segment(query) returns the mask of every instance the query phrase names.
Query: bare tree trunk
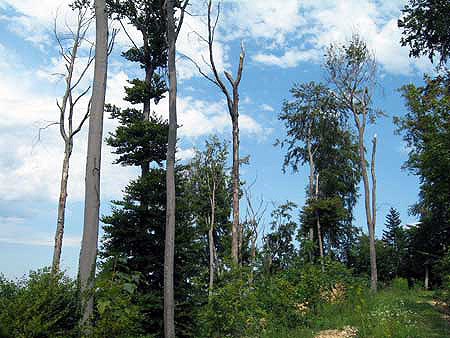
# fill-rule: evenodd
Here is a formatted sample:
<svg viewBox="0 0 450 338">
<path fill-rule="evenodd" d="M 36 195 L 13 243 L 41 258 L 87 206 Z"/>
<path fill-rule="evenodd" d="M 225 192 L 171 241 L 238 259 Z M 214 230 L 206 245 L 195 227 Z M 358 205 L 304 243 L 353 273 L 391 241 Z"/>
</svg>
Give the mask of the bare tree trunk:
<svg viewBox="0 0 450 338">
<path fill-rule="evenodd" d="M 209 242 L 209 294 L 211 297 L 213 288 L 214 283 L 215 263 L 215 254 L 214 235 L 215 213 L 215 184 L 213 183 L 212 195 L 211 200 L 211 211 L 210 224 L 210 228 L 208 232 Z"/>
<path fill-rule="evenodd" d="M 371 165 L 372 187 L 372 237 L 370 249 L 372 258 L 375 263 L 371 265 L 371 281 L 373 280 L 374 287 L 371 283 L 371 287 L 375 292 L 377 289 L 377 274 L 376 255 L 375 238 L 376 216 L 376 188 L 377 186 L 375 168 L 376 147 L 377 143 L 376 135 L 375 133 L 372 143 L 373 143 Z"/>
<path fill-rule="evenodd" d="M 377 270 L 376 261 L 375 238 L 374 227 L 373 227 L 371 207 L 370 198 L 370 188 L 368 178 L 367 169 L 367 165 L 365 157 L 364 140 L 365 119 L 365 115 L 363 115 L 363 119 L 362 126 L 356 111 L 356 109 L 353 113 L 354 115 L 355 123 L 358 129 L 358 139 L 359 151 L 362 173 L 364 187 L 365 205 L 366 217 L 369 235 L 370 266 L 371 266 L 371 291 L 377 291 Z"/>
<path fill-rule="evenodd" d="M 216 18 L 212 23 L 211 14 L 212 0 L 208 0 L 208 13 L 207 17 L 208 23 L 208 38 L 206 40 L 208 44 L 210 68 L 214 76 L 212 77 L 203 72 L 199 66 L 191 59 L 198 68 L 199 72 L 207 79 L 220 88 L 227 100 L 228 110 L 232 121 L 233 145 L 233 162 L 232 171 L 233 193 L 233 201 L 232 205 L 233 209 L 232 237 L 231 250 L 232 259 L 235 264 L 239 264 L 240 250 L 242 243 L 241 228 L 239 218 L 239 190 L 240 186 L 239 169 L 239 129 L 238 125 L 239 109 L 238 110 L 239 97 L 238 88 L 241 80 L 243 68 L 243 63 L 245 56 L 245 51 L 242 44 L 241 47 L 240 60 L 235 80 L 228 71 L 224 71 L 225 76 L 231 85 L 232 91 L 232 97 L 220 77 L 214 61 L 213 51 L 214 35 L 219 16 L 220 8 L 220 3 L 218 7 L 218 13 Z"/>
<path fill-rule="evenodd" d="M 86 113 L 76 128 L 73 128 L 73 115 L 77 102 L 89 91 L 90 87 L 78 94 L 74 100 L 73 94 L 94 59 L 92 55 L 92 45 L 89 51 L 86 64 L 78 77 L 74 78 L 74 71 L 78 49 L 82 44 L 85 39 L 85 35 L 91 23 L 91 18 L 85 19 L 86 13 L 88 9 L 78 9 L 77 28 L 75 31 L 70 30 L 69 37 L 61 38 L 57 31 L 57 18 L 55 18 L 54 32 L 60 51 L 60 55 L 65 62 L 65 78 L 66 88 L 60 104 L 57 99 L 57 104 L 59 111 L 59 125 L 60 133 L 65 145 L 64 155 L 61 178 L 57 218 L 57 225 L 55 235 L 55 240 L 52 264 L 52 273 L 58 273 L 60 266 L 60 261 L 64 231 L 65 219 L 65 211 L 67 196 L 67 190 L 69 171 L 69 163 L 73 148 L 73 138 L 81 129 L 88 117 L 90 108 L 90 103 L 88 104 Z M 73 40 L 72 46 L 67 48 L 64 42 L 66 39 Z M 68 114 L 65 113 L 68 109 Z"/>
<path fill-rule="evenodd" d="M 177 89 L 177 83 L 175 57 L 176 49 L 175 45 L 176 41 L 176 33 L 174 13 L 174 0 L 167 0 L 167 29 L 168 51 L 169 92 L 169 126 L 168 143 L 166 165 L 167 165 L 166 180 L 167 197 L 166 206 L 165 250 L 164 267 L 164 332 L 165 338 L 175 338 L 174 307 L 174 280 L 173 276 L 174 272 L 175 220 L 175 210 L 176 206 L 175 195 L 175 184 L 174 171 L 177 129 L 177 113 L 176 109 Z"/>
<path fill-rule="evenodd" d="M 237 104 L 233 113 L 232 122 L 233 153 L 232 176 L 233 200 L 232 204 L 233 210 L 232 238 L 232 256 L 235 263 L 238 264 L 241 250 L 242 243 L 239 216 L 239 149 L 239 134 L 238 119 L 238 115 Z"/>
<path fill-rule="evenodd" d="M 429 267 L 427 263 L 425 266 L 425 275 L 424 286 L 425 290 L 428 290 L 429 288 Z"/>
<path fill-rule="evenodd" d="M 310 171 L 309 176 L 309 188 L 310 198 L 314 197 L 313 196 L 314 176 L 315 167 L 314 163 L 313 156 L 311 149 L 311 142 L 310 138 L 308 138 L 307 147 L 308 151 L 309 163 L 309 167 Z M 309 240 L 312 242 L 314 239 L 314 230 L 312 226 L 309 230 Z M 311 132 L 309 127 L 308 134 L 310 137 L 311 133 Z M 309 258 L 312 259 L 312 257 Z"/>
<path fill-rule="evenodd" d="M 323 260 L 324 254 L 323 249 L 323 245 L 321 232 L 320 219 L 318 210 L 316 208 L 316 219 L 317 233 L 319 244 L 319 248 L 320 256 Z M 318 191 L 319 184 L 319 175 L 317 172 L 316 177 L 315 194 L 315 198 L 317 201 L 319 190 Z M 323 261 L 321 262 L 322 266 L 322 271 L 323 269 Z"/>
<path fill-rule="evenodd" d="M 57 226 L 55 236 L 55 240 L 53 257 L 52 264 L 52 273 L 55 273 L 59 271 L 63 237 L 64 231 L 65 215 L 65 211 L 67 195 L 67 188 L 69 173 L 69 162 L 72 152 L 73 146 L 71 142 L 66 142 L 62 170 L 60 188 L 60 192 L 58 208 Z"/>
<path fill-rule="evenodd" d="M 101 156 L 103 125 L 103 117 L 106 87 L 108 51 L 108 27 L 105 0 L 95 0 L 96 33 L 95 56 L 95 63 L 92 98 L 92 103 L 89 121 L 88 148 L 87 153 L 85 187 L 85 202 L 83 235 L 81 247 L 79 266 L 79 280 L 81 291 L 82 318 L 80 323 L 82 328 L 86 325 L 89 325 L 93 314 L 93 297 L 92 293 L 94 284 L 98 239 L 99 214 L 100 200 L 100 178 Z M 84 333 L 89 336 L 89 330 Z"/>
<path fill-rule="evenodd" d="M 150 121 L 151 110 L 150 99 L 144 101 L 143 106 L 143 117 L 144 121 Z M 151 85 L 151 81 L 154 71 L 151 67 L 146 66 L 145 73 L 145 83 L 149 89 Z M 150 163 L 149 161 L 145 161 L 141 166 L 141 177 L 142 177 L 146 176 L 149 172 L 150 167 Z M 143 208 L 147 209 L 145 204 Z"/>
</svg>

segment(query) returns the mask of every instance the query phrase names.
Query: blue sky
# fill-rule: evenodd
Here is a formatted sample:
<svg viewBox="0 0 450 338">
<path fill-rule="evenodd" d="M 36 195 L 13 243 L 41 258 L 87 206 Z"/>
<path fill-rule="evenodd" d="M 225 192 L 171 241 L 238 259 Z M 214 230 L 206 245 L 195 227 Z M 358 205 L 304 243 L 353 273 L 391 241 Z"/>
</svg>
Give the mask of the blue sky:
<svg viewBox="0 0 450 338">
<path fill-rule="evenodd" d="M 285 132 L 277 117 L 284 99 L 289 99 L 289 90 L 295 82 L 324 81 L 320 65 L 325 47 L 332 42 L 346 42 L 354 32 L 360 32 L 378 59 L 380 88 L 376 93 L 376 105 L 388 115 L 369 127 L 366 134 L 369 141 L 375 132 L 378 136 L 377 163 L 378 188 L 377 211 L 377 234 L 381 235 L 384 219 L 391 206 L 398 209 L 405 224 L 417 221 L 407 213 L 408 206 L 417 201 L 418 179 L 399 168 L 408 156 L 401 137 L 393 134 L 392 116 L 405 114 L 405 107 L 397 89 L 407 83 L 421 84 L 423 73 L 433 71 L 428 59 L 408 59 L 408 49 L 399 46 L 400 34 L 396 22 L 406 1 L 336 0 L 285 0 L 281 6 L 279 0 L 226 1 L 221 14 L 215 49 L 216 62 L 220 70 L 235 71 L 239 58 L 239 43 L 244 41 L 246 56 L 240 94 L 241 155 L 250 155 L 250 165 L 242 167 L 243 178 L 250 182 L 256 178 L 253 195 L 278 204 L 290 199 L 302 207 L 305 200 L 304 190 L 307 183 L 308 167 L 302 168 L 298 174 L 282 173 L 283 150 L 272 146 L 276 138 L 282 138 Z M 0 272 L 11 278 L 19 277 L 33 269 L 50 264 L 52 255 L 63 145 L 58 129 L 54 127 L 44 130 L 38 140 L 39 128 L 58 118 L 56 99 L 62 96 L 65 84 L 55 73 L 62 72 L 63 66 L 53 34 L 54 18 L 58 12 L 57 30 L 62 32 L 65 23 L 72 26 L 74 19 L 67 7 L 68 1 L 46 0 L 0 0 L 0 192 Z M 179 159 L 186 160 L 191 156 L 194 148 L 201 148 L 206 136 L 215 133 L 227 140 L 231 139 L 230 122 L 223 97 L 217 88 L 200 76 L 197 70 L 183 55 L 187 55 L 201 64 L 207 48 L 193 31 L 206 35 L 203 0 L 193 0 L 190 12 L 197 15 L 187 16 L 177 44 L 180 54 L 177 60 L 179 81 L 178 118 L 182 126 L 179 130 Z M 76 273 L 82 227 L 86 133 L 85 128 L 76 138 L 71 164 L 62 265 L 72 276 Z M 140 70 L 120 57 L 120 52 L 131 46 L 125 34 L 120 31 L 109 65 L 107 101 L 122 106 L 123 88 L 127 79 L 142 75 Z M 138 171 L 111 164 L 114 159 L 111 149 L 105 146 L 102 163 L 101 213 L 109 214 L 110 200 L 120 198 L 122 189 Z M 361 197 L 355 211 L 355 224 L 366 230 L 363 202 Z M 167 99 L 152 108 L 167 117 Z M 105 134 L 113 130 L 117 123 L 105 118 Z M 139 42 L 139 34 L 128 27 L 130 34 Z M 90 72 L 82 85 L 88 86 L 92 76 Z M 84 109 L 81 101 L 78 119 Z M 93 29 L 88 35 L 93 39 Z"/>
</svg>

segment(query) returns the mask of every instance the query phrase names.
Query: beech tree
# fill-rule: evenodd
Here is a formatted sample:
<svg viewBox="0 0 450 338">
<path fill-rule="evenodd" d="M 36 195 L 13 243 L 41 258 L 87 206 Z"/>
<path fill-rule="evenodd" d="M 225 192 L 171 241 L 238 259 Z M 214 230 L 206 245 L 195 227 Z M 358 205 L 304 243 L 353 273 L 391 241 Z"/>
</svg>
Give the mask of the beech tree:
<svg viewBox="0 0 450 338">
<path fill-rule="evenodd" d="M 83 234 L 81 246 L 79 265 L 79 280 L 82 298 L 81 296 L 82 315 L 80 325 L 83 328 L 90 323 L 90 319 L 93 314 L 93 301 L 92 292 L 94 284 L 93 281 L 95 275 L 99 224 L 100 190 L 100 176 L 103 121 L 106 87 L 108 55 L 108 24 L 105 0 L 95 0 L 94 4 L 95 8 L 96 30 L 95 57 L 95 62 L 91 108 L 89 122 L 88 144 L 86 166 L 85 195 L 84 220 Z M 89 334 L 88 330 L 85 334 Z"/>
<path fill-rule="evenodd" d="M 423 55 L 427 55 L 432 63 L 437 53 L 439 60 L 439 65 L 443 66 L 450 56 L 450 35 L 448 29 L 450 25 L 450 2 L 446 0 L 409 0 L 402 11 L 402 16 L 398 21 L 398 27 L 402 29 L 402 36 L 400 43 L 404 46 L 410 46 L 410 56 L 417 57 Z"/>
<path fill-rule="evenodd" d="M 225 257 L 224 237 L 229 234 L 229 218 L 231 210 L 231 182 L 228 169 L 226 165 L 228 154 L 227 144 L 225 142 L 221 143 L 216 135 L 206 140 L 204 151 L 197 151 L 189 165 L 192 199 L 192 206 L 195 216 L 197 224 L 208 233 L 209 273 L 209 294 L 211 295 L 220 259 L 219 254 Z"/>
<path fill-rule="evenodd" d="M 346 125 L 347 121 L 347 114 L 343 114 L 340 110 L 339 104 L 331 90 L 327 86 L 312 82 L 293 85 L 290 91 L 294 100 L 286 100 L 278 119 L 284 122 L 286 129 L 286 137 L 282 140 L 277 140 L 275 144 L 286 149 L 283 166 L 283 172 L 290 166 L 294 172 L 298 172 L 301 165 L 309 163 L 309 178 L 308 201 L 301 213 L 303 226 L 302 233 L 306 229 L 309 233 L 301 236 L 307 236 L 310 242 L 316 241 L 320 256 L 324 256 L 325 236 L 328 236 L 328 254 L 333 246 L 338 247 L 343 238 L 351 231 L 352 209 L 356 202 L 357 184 L 360 179 L 356 148 L 353 135 Z"/>
<path fill-rule="evenodd" d="M 164 334 L 166 338 L 175 338 L 174 307 L 174 283 L 173 279 L 174 267 L 175 220 L 175 210 L 176 206 L 175 195 L 175 158 L 177 135 L 177 112 L 176 108 L 177 96 L 177 80 L 175 59 L 176 53 L 176 40 L 181 29 L 186 8 L 190 0 L 182 2 L 171 0 L 166 0 L 167 30 L 168 58 L 169 88 L 169 126 L 166 165 L 167 169 L 166 176 L 166 191 L 167 195 L 166 214 L 165 245 L 164 268 Z M 177 25 L 175 19 L 175 10 L 176 6 L 180 6 L 180 15 Z"/>
<path fill-rule="evenodd" d="M 405 100 L 408 111 L 404 116 L 394 118 L 397 128 L 396 133 L 401 134 L 409 149 L 408 160 L 404 163 L 403 168 L 419 177 L 420 183 L 418 202 L 412 206 L 410 211 L 420 219 L 420 223 L 413 234 L 413 242 L 420 260 L 424 262 L 427 269 L 438 261 L 447 252 L 450 241 L 450 190 L 450 134 L 450 74 L 447 73 L 436 77 L 424 76 L 424 86 L 416 86 L 412 84 L 401 87 L 401 93 Z"/>
<path fill-rule="evenodd" d="M 376 177 L 375 170 L 376 136 L 372 140 L 373 146 L 371 164 L 372 190 L 370 187 L 365 153 L 364 136 L 367 124 L 375 119 L 381 112 L 375 111 L 372 106 L 372 96 L 377 74 L 376 60 L 364 41 L 358 35 L 354 35 L 350 42 L 346 45 L 339 45 L 331 44 L 326 53 L 324 66 L 328 80 L 333 87 L 334 92 L 343 113 L 350 113 L 353 118 L 357 132 L 360 163 L 364 187 L 366 219 L 369 233 L 371 276 L 371 287 L 372 291 L 377 291 L 377 273 L 375 239 L 376 211 Z"/>
<path fill-rule="evenodd" d="M 94 46 L 85 39 L 86 34 L 92 21 L 88 8 L 78 7 L 74 6 L 72 9 L 77 12 L 77 22 L 75 30 L 71 30 L 66 34 L 60 34 L 57 30 L 57 19 L 55 19 L 54 33 L 59 49 L 59 53 L 64 61 L 66 72 L 63 74 L 65 82 L 65 89 L 64 94 L 61 100 L 57 100 L 57 105 L 59 112 L 59 128 L 60 134 L 64 142 L 64 154 L 61 177 L 56 229 L 55 236 L 55 240 L 52 264 L 52 270 L 54 274 L 59 271 L 60 261 L 64 231 L 65 219 L 65 210 L 66 206 L 70 159 L 72 154 L 75 136 L 82 128 L 89 115 L 90 106 L 91 100 L 87 105 L 85 113 L 77 125 L 74 126 L 73 118 L 79 101 L 90 91 L 90 86 L 79 91 L 78 88 L 93 60 L 92 50 Z M 74 67 L 78 66 L 80 59 L 78 51 L 88 43 L 88 52 L 85 63 L 78 73 Z M 66 42 L 70 40 L 70 45 Z"/>
<path fill-rule="evenodd" d="M 207 20 L 208 32 L 208 38 L 200 37 L 208 44 L 209 58 L 209 63 L 205 61 L 208 65 L 213 75 L 211 76 L 205 72 L 191 59 L 197 67 L 201 74 L 219 88 L 226 98 L 228 111 L 230 115 L 232 126 L 233 162 L 232 167 L 233 193 L 233 212 L 232 235 L 232 246 L 231 255 L 235 264 L 239 264 L 239 253 L 242 246 L 242 236 L 239 235 L 242 233 L 239 217 L 239 199 L 240 183 L 239 168 L 240 164 L 239 151 L 239 93 L 238 89 L 242 76 L 245 53 L 242 43 L 237 73 L 235 78 L 228 72 L 224 70 L 224 74 L 231 86 L 231 95 L 229 90 L 225 85 L 218 72 L 215 62 L 213 51 L 215 33 L 220 14 L 220 1 L 217 7 L 217 15 L 215 19 L 212 18 L 212 0 L 208 0 Z"/>
<path fill-rule="evenodd" d="M 306 84 L 296 84 L 290 91 L 295 100 L 291 101 L 286 100 L 283 104 L 282 112 L 278 117 L 279 120 L 284 121 L 287 129 L 287 135 L 284 141 L 278 141 L 274 144 L 283 147 L 287 146 L 287 153 L 284 160 L 283 169 L 285 172 L 286 167 L 291 166 L 294 172 L 297 172 L 299 164 L 309 163 L 309 199 L 318 199 L 318 190 L 319 172 L 316 167 L 317 155 L 325 134 L 330 132 L 338 126 L 339 122 L 339 116 L 337 113 L 337 107 L 332 94 L 326 86 L 311 82 Z M 323 257 L 323 248 L 319 215 L 320 214 L 316 213 L 316 227 L 320 256 Z M 309 227 L 309 240 L 314 242 L 314 227 Z"/>
</svg>

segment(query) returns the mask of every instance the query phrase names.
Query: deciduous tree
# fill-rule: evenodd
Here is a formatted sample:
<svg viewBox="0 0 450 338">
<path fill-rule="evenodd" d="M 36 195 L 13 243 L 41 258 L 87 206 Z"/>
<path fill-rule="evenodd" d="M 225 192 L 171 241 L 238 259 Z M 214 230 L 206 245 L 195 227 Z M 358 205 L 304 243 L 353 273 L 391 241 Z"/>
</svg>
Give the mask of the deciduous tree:
<svg viewBox="0 0 450 338">
<path fill-rule="evenodd" d="M 75 136 L 82 128 L 89 115 L 91 101 L 87 104 L 86 111 L 78 124 L 74 125 L 73 117 L 77 110 L 79 101 L 89 92 L 90 86 L 78 92 L 79 86 L 94 59 L 92 53 L 93 45 L 86 40 L 86 33 L 88 32 L 92 19 L 89 8 L 83 7 L 79 7 L 73 6 L 73 11 L 77 12 L 77 22 L 75 30 L 70 30 L 67 37 L 57 32 L 57 17 L 55 21 L 54 33 L 59 47 L 59 54 L 63 58 L 66 71 L 64 74 L 65 86 L 64 94 L 61 100 L 57 100 L 57 105 L 59 112 L 59 128 L 61 136 L 64 142 L 64 154 L 61 177 L 56 230 L 52 266 L 53 273 L 57 273 L 59 270 L 65 222 L 65 210 L 66 206 L 70 159 L 72 154 Z M 86 62 L 82 65 L 80 70 L 76 69 L 77 65 L 79 67 L 80 58 L 79 51 L 88 44 L 88 53 L 86 57 Z M 70 45 L 66 42 L 69 41 Z"/>
<path fill-rule="evenodd" d="M 375 111 L 372 106 L 372 97 L 377 75 L 377 66 L 374 56 L 360 36 L 354 35 L 352 39 L 348 44 L 340 45 L 331 44 L 326 52 L 324 65 L 327 76 L 343 113 L 351 113 L 358 135 L 358 142 L 361 171 L 364 187 L 366 217 L 369 235 L 371 271 L 371 289 L 376 292 L 377 286 L 377 274 L 375 240 L 376 210 L 376 186 L 375 163 L 376 137 L 373 138 L 373 145 L 371 166 L 372 182 L 372 189 L 370 189 L 365 152 L 364 136 L 367 123 L 373 121 L 380 112 Z"/>
<path fill-rule="evenodd" d="M 208 65 L 213 74 L 212 77 L 206 73 L 197 65 L 199 72 L 207 79 L 219 88 L 226 98 L 228 111 L 230 115 L 232 126 L 233 162 L 232 168 L 233 186 L 233 213 L 232 236 L 232 257 L 235 264 L 239 264 L 240 249 L 242 245 L 242 238 L 240 235 L 242 231 L 240 226 L 239 213 L 240 181 L 239 170 L 240 163 L 239 152 L 239 86 L 242 76 L 245 54 L 245 50 L 242 43 L 236 79 L 228 72 L 224 70 L 224 74 L 231 86 L 231 92 L 227 87 L 221 78 L 217 69 L 213 52 L 214 41 L 216 29 L 220 14 L 220 1 L 217 7 L 217 15 L 215 19 L 212 18 L 212 0 L 208 0 L 208 7 L 207 17 L 208 27 L 208 38 L 200 37 L 208 44 L 209 56 Z"/>
<path fill-rule="evenodd" d="M 106 87 L 108 55 L 108 24 L 105 0 L 95 0 L 96 35 L 95 54 L 95 64 L 91 107 L 89 119 L 88 148 L 87 152 L 85 190 L 84 224 L 79 263 L 79 281 L 81 289 L 82 299 L 82 312 L 81 327 L 88 325 L 93 313 L 93 296 L 92 298 L 93 280 L 95 274 L 97 251 L 99 218 L 100 196 L 100 175 L 103 121 Z"/>
<path fill-rule="evenodd" d="M 168 141 L 166 161 L 166 199 L 167 197 L 166 212 L 165 245 L 164 272 L 164 334 L 166 338 L 175 338 L 174 305 L 174 269 L 175 221 L 176 202 L 175 187 L 175 156 L 177 136 L 177 109 L 176 105 L 177 99 L 177 80 L 175 59 L 176 53 L 176 40 L 181 29 L 186 8 L 190 0 L 185 0 L 182 2 L 171 0 L 166 0 L 167 30 L 168 60 L 169 86 L 169 126 Z M 175 10 L 177 6 L 180 7 L 180 16 L 176 25 Z"/>
<path fill-rule="evenodd" d="M 448 28 L 450 25 L 450 2 L 446 0 L 409 0 L 402 11 L 402 16 L 398 21 L 398 27 L 402 29 L 402 37 L 400 41 L 403 46 L 410 46 L 410 56 L 418 57 L 422 55 L 427 55 L 432 62 L 436 55 L 439 59 L 440 66 L 444 65 L 450 56 L 450 34 Z"/>
</svg>

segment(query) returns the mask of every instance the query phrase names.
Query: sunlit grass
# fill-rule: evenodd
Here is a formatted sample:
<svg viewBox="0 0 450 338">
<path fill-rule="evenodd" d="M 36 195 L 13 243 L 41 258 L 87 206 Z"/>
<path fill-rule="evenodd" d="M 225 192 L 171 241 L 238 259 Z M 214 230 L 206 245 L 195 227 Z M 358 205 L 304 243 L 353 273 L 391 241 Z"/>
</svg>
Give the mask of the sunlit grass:
<svg viewBox="0 0 450 338">
<path fill-rule="evenodd" d="M 415 338 L 441 338 L 450 337 L 450 323 L 432 302 L 432 295 L 430 291 L 384 289 L 375 294 L 360 290 L 358 294 L 352 295 L 348 301 L 340 304 L 326 304 L 321 306 L 315 315 L 312 315 L 306 327 L 289 330 L 285 328 L 274 328 L 262 336 L 278 338 L 285 337 L 315 337 L 320 331 L 330 329 L 340 329 L 349 326 L 358 330 L 357 337 L 383 337 L 404 338 L 408 337 Z"/>
</svg>

